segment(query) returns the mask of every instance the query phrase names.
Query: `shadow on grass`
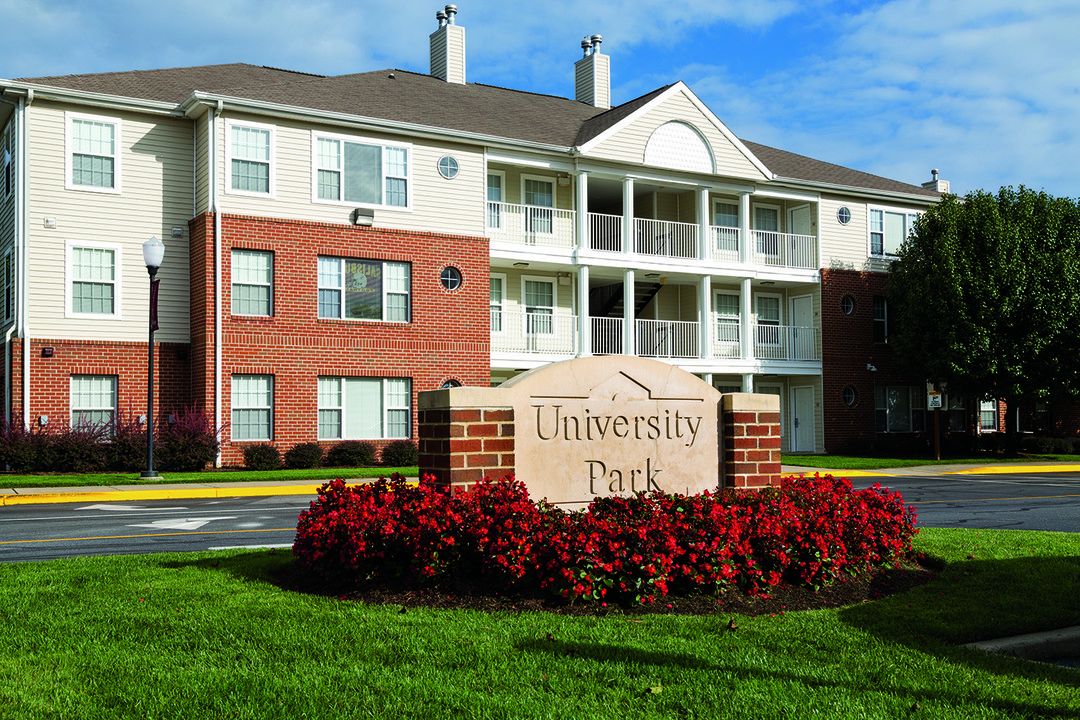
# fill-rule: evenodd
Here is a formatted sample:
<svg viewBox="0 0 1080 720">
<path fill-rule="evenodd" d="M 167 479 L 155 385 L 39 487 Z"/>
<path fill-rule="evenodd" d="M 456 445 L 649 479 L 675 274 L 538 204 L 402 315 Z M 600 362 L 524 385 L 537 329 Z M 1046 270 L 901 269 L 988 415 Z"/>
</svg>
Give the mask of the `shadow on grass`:
<svg viewBox="0 0 1080 720">
<path fill-rule="evenodd" d="M 284 568 L 292 565 L 293 559 L 291 550 L 286 548 L 270 548 L 258 550 L 250 550 L 180 561 L 170 561 L 161 563 L 161 567 L 171 569 L 194 568 L 223 572 L 243 581 L 271 584 L 275 584 L 275 576 Z"/>
<path fill-rule="evenodd" d="M 638 648 L 592 643 L 569 642 L 551 638 L 548 639 L 529 639 L 516 644 L 516 649 L 524 652 L 543 653 L 558 657 L 591 660 L 599 662 L 612 662 L 671 667 L 698 670 L 721 670 L 716 664 L 688 654 L 642 650 Z"/>
</svg>

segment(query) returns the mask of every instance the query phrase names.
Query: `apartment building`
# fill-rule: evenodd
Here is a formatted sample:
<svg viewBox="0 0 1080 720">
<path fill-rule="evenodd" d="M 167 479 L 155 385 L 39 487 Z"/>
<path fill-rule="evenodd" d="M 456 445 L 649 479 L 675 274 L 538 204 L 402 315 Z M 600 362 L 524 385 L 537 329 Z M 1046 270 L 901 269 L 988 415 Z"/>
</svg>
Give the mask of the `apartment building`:
<svg viewBox="0 0 1080 720">
<path fill-rule="evenodd" d="M 465 82 L 465 31 L 449 5 L 431 36 L 431 74 L 386 70 L 330 77 L 240 64 L 0 81 L 0 140 L 4 177 L 0 208 L 0 249 L 5 287 L 3 399 L 6 417 L 38 424 L 95 421 L 145 412 L 149 282 L 139 246 L 152 235 L 163 239 L 155 403 L 163 418 L 183 407 L 205 407 L 225 429 L 221 463 L 237 464 L 247 443 L 271 441 L 284 450 L 299 442 L 415 437 L 416 392 L 447 386 L 496 384 L 544 363 L 586 355 L 639 355 L 675 363 L 724 391 L 772 392 L 781 398 L 784 451 L 841 450 L 885 433 L 910 434 L 920 429 L 924 387 L 911 383 L 888 357 L 884 270 L 915 216 L 937 200 L 948 183 L 906 184 L 739 139 L 682 81 L 611 107 L 612 58 L 601 51 L 601 36 L 582 42 L 572 100 Z"/>
</svg>

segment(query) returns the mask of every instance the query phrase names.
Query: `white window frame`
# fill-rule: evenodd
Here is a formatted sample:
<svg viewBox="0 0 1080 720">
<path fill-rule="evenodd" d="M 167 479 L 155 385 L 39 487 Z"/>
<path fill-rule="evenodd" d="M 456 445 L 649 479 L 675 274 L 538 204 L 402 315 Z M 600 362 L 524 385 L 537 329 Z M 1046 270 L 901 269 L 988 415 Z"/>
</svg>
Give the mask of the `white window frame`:
<svg viewBox="0 0 1080 720">
<path fill-rule="evenodd" d="M 102 423 L 91 423 L 91 425 L 99 427 L 111 425 L 117 417 L 118 404 L 118 377 L 114 375 L 79 373 L 69 375 L 69 426 L 75 428 L 80 426 L 74 416 L 79 412 L 107 412 L 110 416 L 109 420 Z M 84 406 L 76 407 L 76 379 L 87 379 L 108 380 L 111 386 L 111 403 L 107 405 L 93 406 Z"/>
<path fill-rule="evenodd" d="M 715 289 L 713 293 L 713 312 L 716 329 L 716 341 L 724 345 L 738 347 L 740 343 L 742 318 L 742 307 L 741 292 L 723 289 Z M 721 296 L 730 296 L 736 298 L 736 313 L 732 315 L 721 315 L 718 309 L 718 301 Z M 736 327 L 736 340 L 726 340 L 722 337 L 719 329 L 721 325 L 730 325 Z"/>
<path fill-rule="evenodd" d="M 901 244 L 909 237 L 915 220 L 922 213 L 911 209 L 876 205 L 868 205 L 866 217 L 867 242 L 866 249 L 868 257 L 883 259 L 896 257 L 895 252 L 889 252 L 886 246 L 885 219 L 884 214 L 898 214 L 904 216 L 904 235 L 901 240 Z M 874 252 L 873 232 L 873 218 L 875 212 L 882 212 L 882 250 L 879 254 Z"/>
<path fill-rule="evenodd" d="M 65 188 L 69 190 L 93 192 L 111 194 L 120 194 L 122 189 L 121 185 L 122 171 L 122 123 L 119 118 L 67 111 L 65 115 Z M 74 169 L 74 142 L 73 127 L 76 120 L 108 124 L 114 126 L 114 146 L 112 155 L 103 157 L 111 157 L 113 161 L 113 185 L 109 187 L 102 187 L 90 185 L 76 184 L 73 177 Z"/>
<path fill-rule="evenodd" d="M 230 268 L 231 284 L 230 310 L 232 315 L 243 317 L 272 317 L 274 313 L 274 287 L 275 265 L 275 254 L 271 251 L 246 248 L 233 248 L 231 252 Z M 238 282 L 236 272 L 237 264 L 236 259 L 238 253 L 242 254 L 267 256 L 269 260 L 270 277 L 268 282 Z M 268 288 L 267 313 L 236 313 L 236 286 L 251 286 Z"/>
<path fill-rule="evenodd" d="M 781 328 L 783 324 L 783 314 L 784 308 L 783 295 L 779 293 L 753 293 L 753 318 L 755 330 L 754 342 L 758 345 L 764 345 L 774 347 L 781 345 Z M 767 323 L 763 323 L 759 309 L 759 300 L 764 297 L 775 298 L 777 302 L 777 313 L 778 317 L 775 322 L 770 318 Z M 776 327 L 775 333 L 764 331 L 764 327 Z"/>
<path fill-rule="evenodd" d="M 558 285 L 557 278 L 543 276 L 521 275 L 521 292 L 520 301 L 522 324 L 522 332 L 523 336 L 540 337 L 546 337 L 558 335 L 557 323 L 558 309 Z M 530 325 L 527 300 L 526 287 L 527 281 L 551 284 L 552 290 L 551 321 L 549 332 L 530 332 Z"/>
<path fill-rule="evenodd" d="M 90 319 L 121 319 L 123 262 L 121 246 L 117 244 L 94 242 L 78 242 L 69 240 L 66 244 L 65 263 L 66 270 L 65 283 L 65 317 L 69 318 Z M 113 293 L 113 313 L 89 313 L 75 312 L 73 308 L 73 286 L 76 281 L 74 269 L 74 249 L 94 249 L 109 250 L 113 252 L 114 266 Z"/>
<path fill-rule="evenodd" d="M 522 174 L 520 178 L 520 191 L 521 205 L 525 209 L 522 217 L 524 224 L 523 230 L 527 236 L 552 236 L 556 234 L 556 224 L 558 220 L 556 216 L 558 187 L 557 178 L 553 176 Z M 534 205 L 526 203 L 526 181 L 542 182 L 551 185 L 551 196 L 552 202 L 551 206 Z M 549 227 L 547 231 L 534 229 L 538 224 L 537 219 L 545 215 L 549 218 Z M 542 210 L 530 210 L 537 207 Z"/>
<path fill-rule="evenodd" d="M 413 144 L 376 139 L 368 137 L 330 133 L 311 130 L 311 197 L 312 203 L 340 206 L 369 208 L 400 212 L 412 212 L 414 200 L 414 168 L 416 160 Z M 406 171 L 404 176 L 388 174 L 388 155 L 384 151 L 381 155 L 380 182 L 381 203 L 367 203 L 344 200 L 344 167 L 335 169 L 340 173 L 339 192 L 339 199 L 319 198 L 319 171 L 323 169 L 336 170 L 332 168 L 320 168 L 318 147 L 320 138 L 340 142 L 406 150 Z M 406 202 L 404 206 L 386 204 L 386 182 L 387 178 L 405 179 L 406 189 Z"/>
<path fill-rule="evenodd" d="M 316 274 L 317 289 L 316 302 L 316 317 L 321 320 L 343 320 L 351 322 L 382 322 L 398 324 L 407 324 L 412 322 L 413 295 L 411 286 L 412 274 L 411 264 L 406 262 L 391 261 L 363 258 L 356 258 L 325 255 L 317 255 Z M 318 264 L 323 260 L 337 260 L 340 264 L 348 261 L 374 263 L 382 263 L 381 318 L 345 318 L 345 276 L 344 265 L 339 265 L 340 270 L 338 274 L 341 279 L 341 285 L 337 286 L 322 285 L 319 275 Z M 407 287 L 406 293 L 389 292 L 386 280 L 388 267 L 393 265 L 405 267 Z M 339 314 L 335 317 L 321 315 L 319 295 L 320 290 L 335 290 L 339 292 Z M 388 296 L 405 294 L 405 320 L 386 319 Z"/>
<path fill-rule="evenodd" d="M 494 170 L 488 169 L 485 176 L 485 189 L 486 227 L 493 229 L 502 229 L 504 221 L 504 215 L 499 207 L 493 209 L 486 204 L 491 202 L 502 203 L 506 203 L 506 172 L 501 170 Z M 489 197 L 491 188 L 489 184 L 489 176 L 496 176 L 500 177 L 499 200 L 493 200 Z"/>
<path fill-rule="evenodd" d="M 337 382 L 338 405 L 323 405 L 322 393 L 317 393 L 317 413 L 316 422 L 319 440 L 353 440 L 408 439 L 412 437 L 412 395 L 413 385 L 412 378 L 404 377 L 332 376 L 319 376 L 317 382 L 321 384 L 325 381 Z M 374 436 L 362 435 L 353 435 L 346 432 L 346 418 L 349 412 L 346 385 L 350 380 L 354 382 L 376 382 L 380 383 L 381 409 L 379 421 L 380 433 Z M 323 412 L 338 412 L 337 424 L 339 431 L 337 436 L 323 435 L 321 416 Z M 394 435 L 389 433 L 391 413 L 405 411 L 405 435 Z M 406 404 L 391 404 L 394 396 L 393 385 L 401 382 L 406 382 Z"/>
<path fill-rule="evenodd" d="M 507 276 L 503 273 L 490 273 L 489 278 L 489 303 L 492 313 L 497 311 L 500 316 L 500 327 L 497 331 L 493 326 L 490 329 L 493 334 L 505 334 L 507 330 Z M 495 303 L 490 300 L 490 288 L 491 282 L 496 282 L 500 284 L 501 288 L 501 299 L 498 304 Z"/>
<path fill-rule="evenodd" d="M 714 197 L 713 200 L 711 224 L 718 227 L 729 227 L 738 229 L 740 226 L 740 202 L 738 198 Z M 718 206 L 722 204 L 725 205 L 731 205 L 735 207 L 735 224 L 730 226 L 722 226 L 717 222 L 719 213 Z"/>
<path fill-rule="evenodd" d="M 753 249 L 754 254 L 764 257 L 779 258 L 781 241 L 779 237 L 783 229 L 781 206 L 777 204 L 755 202 L 751 204 L 750 215 L 750 225 L 755 245 Z M 767 230 L 757 227 L 757 209 L 769 209 L 776 212 L 776 230 Z M 775 252 L 768 252 L 765 240 L 756 235 L 756 232 L 773 232 L 777 233 L 775 248 Z"/>
<path fill-rule="evenodd" d="M 888 343 L 888 310 L 887 297 L 882 295 L 874 295 L 871 300 L 871 308 L 873 316 L 872 337 L 872 342 L 879 345 Z M 877 298 L 881 298 L 884 317 L 880 319 L 877 316 Z M 877 339 L 877 329 L 879 322 L 883 330 L 883 339 L 879 342 Z"/>
<path fill-rule="evenodd" d="M 226 194 L 265 198 L 276 198 L 276 127 L 270 124 L 233 120 L 225 120 L 225 186 L 224 190 Z M 250 162 L 264 162 L 260 160 L 234 156 L 232 141 L 232 131 L 233 127 L 268 131 L 269 136 L 268 161 L 268 188 L 267 192 L 238 189 L 233 189 L 233 172 L 232 163 L 234 159 Z"/>
<path fill-rule="evenodd" d="M 235 373 L 230 376 L 230 439 L 234 442 L 264 442 L 273 440 L 275 415 L 274 411 L 275 393 L 275 378 L 273 374 L 257 373 Z M 268 405 L 238 405 L 237 400 L 237 382 L 238 378 L 267 378 L 269 390 Z M 267 431 L 264 436 L 255 437 L 237 438 L 233 433 L 236 428 L 241 426 L 236 420 L 236 412 L 244 410 L 267 411 Z"/>
<path fill-rule="evenodd" d="M 999 406 L 996 398 L 991 400 L 981 400 L 979 408 L 979 433 L 994 432 L 999 432 Z M 992 412 L 992 423 L 988 423 L 984 422 L 984 414 Z"/>
</svg>

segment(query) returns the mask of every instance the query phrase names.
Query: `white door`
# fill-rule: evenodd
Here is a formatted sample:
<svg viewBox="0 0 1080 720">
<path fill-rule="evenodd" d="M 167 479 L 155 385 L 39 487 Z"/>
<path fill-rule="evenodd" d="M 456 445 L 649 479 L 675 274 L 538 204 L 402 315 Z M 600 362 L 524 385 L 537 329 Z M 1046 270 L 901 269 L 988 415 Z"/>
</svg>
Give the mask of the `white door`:
<svg viewBox="0 0 1080 720">
<path fill-rule="evenodd" d="M 790 447 L 792 452 L 814 452 L 816 443 L 814 424 L 814 390 L 812 386 L 792 387 L 792 430 Z"/>
<path fill-rule="evenodd" d="M 789 235 L 784 249 L 787 255 L 784 259 L 786 266 L 804 268 L 817 267 L 817 258 L 812 251 L 813 247 L 811 239 L 811 208 L 809 204 L 789 210 Z"/>
<path fill-rule="evenodd" d="M 816 355 L 813 325 L 813 298 L 810 294 L 791 298 L 791 332 L 792 344 L 789 357 L 795 360 L 814 360 Z"/>
</svg>

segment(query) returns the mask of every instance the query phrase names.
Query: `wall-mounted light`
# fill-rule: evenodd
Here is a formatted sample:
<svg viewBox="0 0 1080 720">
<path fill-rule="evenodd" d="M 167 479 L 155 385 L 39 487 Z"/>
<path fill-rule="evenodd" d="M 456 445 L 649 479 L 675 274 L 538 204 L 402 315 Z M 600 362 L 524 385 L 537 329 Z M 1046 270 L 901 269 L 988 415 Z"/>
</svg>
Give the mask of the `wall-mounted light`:
<svg viewBox="0 0 1080 720">
<path fill-rule="evenodd" d="M 648 279 L 655 279 L 660 277 L 660 273 L 647 273 L 643 276 Z"/>
<path fill-rule="evenodd" d="M 529 266 L 529 262 L 516 262 L 512 265 L 517 268 L 524 268 Z"/>
<path fill-rule="evenodd" d="M 775 285 L 775 281 L 762 281 L 760 284 L 763 286 L 770 286 Z"/>
<path fill-rule="evenodd" d="M 869 363 L 868 362 L 866 367 L 868 371 L 875 372 L 877 371 L 877 369 L 873 364 Z"/>
<path fill-rule="evenodd" d="M 52 358 L 54 355 L 54 347 L 43 347 L 41 350 L 41 358 Z"/>
<path fill-rule="evenodd" d="M 358 208 L 353 210 L 350 216 L 350 220 L 354 225 L 367 227 L 372 226 L 373 223 L 374 211 L 371 209 Z"/>
</svg>

